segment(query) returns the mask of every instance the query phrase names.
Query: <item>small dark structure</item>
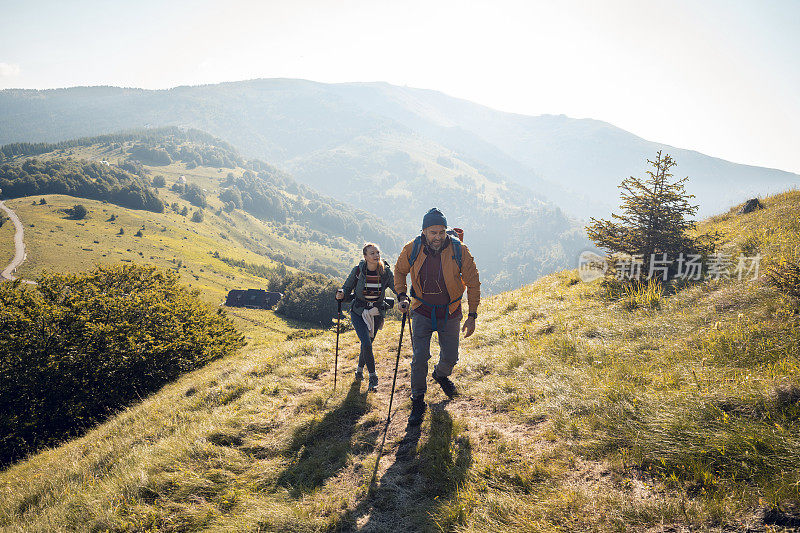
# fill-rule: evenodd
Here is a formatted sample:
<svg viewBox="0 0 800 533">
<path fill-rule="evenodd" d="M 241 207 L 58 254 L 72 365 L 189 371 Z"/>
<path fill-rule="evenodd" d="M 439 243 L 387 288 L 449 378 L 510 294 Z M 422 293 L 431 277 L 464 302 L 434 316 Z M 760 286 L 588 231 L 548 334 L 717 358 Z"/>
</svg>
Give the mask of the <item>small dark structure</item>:
<svg viewBox="0 0 800 533">
<path fill-rule="evenodd" d="M 270 309 L 278 303 L 282 299 L 283 295 L 277 292 L 270 292 L 260 289 L 249 289 L 247 290 L 233 290 L 229 291 L 225 304 L 226 306 L 235 307 L 243 307 L 253 309 Z"/>
<path fill-rule="evenodd" d="M 736 214 L 739 215 L 746 214 L 764 208 L 763 204 L 761 204 L 758 198 L 754 198 L 748 200 Z"/>
</svg>

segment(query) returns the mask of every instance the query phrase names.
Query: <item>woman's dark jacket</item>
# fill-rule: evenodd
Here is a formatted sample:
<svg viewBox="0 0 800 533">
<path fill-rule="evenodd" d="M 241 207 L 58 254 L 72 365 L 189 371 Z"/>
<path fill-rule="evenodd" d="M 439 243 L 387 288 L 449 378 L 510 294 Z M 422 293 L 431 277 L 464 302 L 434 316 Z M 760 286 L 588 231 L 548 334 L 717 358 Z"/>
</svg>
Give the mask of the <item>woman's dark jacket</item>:
<svg viewBox="0 0 800 533">
<path fill-rule="evenodd" d="M 365 310 L 366 304 L 363 293 L 365 287 L 367 267 L 366 260 L 362 260 L 351 272 L 347 279 L 342 287 L 344 294 L 343 302 L 353 302 L 350 309 L 355 313 L 360 314 Z M 385 312 L 388 307 L 385 302 L 385 291 L 387 287 L 394 291 L 394 277 L 388 262 L 384 261 L 384 272 L 380 279 L 380 295 L 375 305 L 379 309 L 381 318 L 385 316 Z"/>
</svg>

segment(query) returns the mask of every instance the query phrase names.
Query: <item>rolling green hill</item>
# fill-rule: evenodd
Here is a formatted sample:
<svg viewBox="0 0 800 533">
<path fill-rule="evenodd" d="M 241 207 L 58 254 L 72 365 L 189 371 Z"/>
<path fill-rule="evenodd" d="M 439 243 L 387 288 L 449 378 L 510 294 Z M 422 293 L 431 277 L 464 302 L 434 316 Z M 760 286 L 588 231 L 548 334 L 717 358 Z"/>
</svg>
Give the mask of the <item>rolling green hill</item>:
<svg viewBox="0 0 800 533">
<path fill-rule="evenodd" d="M 270 312 L 242 311 L 232 315 L 251 342 L 241 352 L 186 375 L 78 439 L 43 452 L 0 472 L 0 526 L 14 532 L 77 529 L 123 531 L 586 531 L 779 530 L 800 525 L 800 407 L 798 302 L 778 292 L 765 277 L 780 257 L 798 261 L 800 194 L 795 191 L 761 199 L 765 209 L 741 216 L 733 209 L 703 222 L 700 231 L 722 231 L 724 254 L 762 254 L 762 273 L 758 278 L 706 280 L 671 294 L 659 292 L 651 299 L 610 295 L 598 282 L 582 283 L 574 271 L 561 271 L 525 287 L 488 298 L 481 305 L 476 334 L 464 341 L 454 377 L 461 394 L 451 401 L 432 383 L 425 421 L 419 430 L 407 429 L 410 349 L 404 340 L 393 420 L 383 432 L 400 323 L 391 319 L 375 339 L 380 392 L 367 395 L 364 384 L 350 381 L 359 345 L 353 331 L 342 334 L 339 389 L 332 393 L 335 335 L 328 329 L 293 329 Z"/>
<path fill-rule="evenodd" d="M 201 132 L 172 129 L 129 132 L 54 144 L 20 144 L 1 146 L 0 181 L 8 202 L 25 224 L 28 259 L 19 269 L 18 276 L 32 278 L 44 269 L 71 271 L 85 269 L 97 262 L 116 261 L 150 262 L 162 268 L 178 269 L 187 283 L 201 290 L 211 300 L 218 301 L 229 289 L 263 285 L 267 282 L 244 269 L 242 263 L 276 269 L 279 265 L 341 278 L 359 257 L 362 242 L 377 239 L 389 250 L 398 248 L 401 240 L 386 224 L 347 205 L 321 195 L 294 181 L 291 177 L 260 161 L 245 161 L 231 147 Z M 127 201 L 124 193 L 131 185 L 160 206 L 162 212 L 135 208 L 147 206 Z M 66 211 L 77 203 L 89 209 L 87 218 L 74 221 Z M 156 190 L 152 184 L 162 179 L 165 185 Z M 10 238 L 1 245 L 10 252 Z"/>
</svg>

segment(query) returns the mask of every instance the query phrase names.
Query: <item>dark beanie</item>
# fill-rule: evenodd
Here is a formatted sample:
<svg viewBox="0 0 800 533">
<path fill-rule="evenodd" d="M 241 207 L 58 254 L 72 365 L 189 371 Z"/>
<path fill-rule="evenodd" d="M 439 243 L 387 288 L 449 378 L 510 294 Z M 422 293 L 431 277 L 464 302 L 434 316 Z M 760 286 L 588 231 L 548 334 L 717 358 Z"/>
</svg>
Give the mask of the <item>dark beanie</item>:
<svg viewBox="0 0 800 533">
<path fill-rule="evenodd" d="M 434 225 L 442 225 L 447 227 L 447 223 L 446 219 L 442 213 L 438 208 L 432 208 L 424 215 L 423 219 L 422 228 L 423 230 L 428 227 Z"/>
</svg>

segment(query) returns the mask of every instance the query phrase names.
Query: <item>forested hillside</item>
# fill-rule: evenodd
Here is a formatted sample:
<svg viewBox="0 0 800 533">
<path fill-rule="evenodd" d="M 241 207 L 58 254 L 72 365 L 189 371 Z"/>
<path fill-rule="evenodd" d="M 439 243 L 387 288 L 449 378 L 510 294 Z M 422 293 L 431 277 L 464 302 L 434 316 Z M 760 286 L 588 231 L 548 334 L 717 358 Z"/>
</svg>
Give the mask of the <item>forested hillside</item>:
<svg viewBox="0 0 800 533">
<path fill-rule="evenodd" d="M 78 161 L 67 159 L 51 159 L 47 161 L 39 161 L 35 159 L 26 159 L 23 163 L 0 164 L 0 189 L 4 197 L 9 198 L 50 194 L 62 194 L 71 196 L 105 201 L 133 209 L 142 209 L 159 213 L 164 211 L 164 205 L 144 176 L 137 176 L 117 166 L 104 165 L 98 162 Z"/>
<path fill-rule="evenodd" d="M 284 265 L 340 276 L 354 259 L 344 250 L 359 250 L 362 243 L 368 240 L 380 241 L 388 252 L 398 249 L 402 239 L 389 225 L 358 209 L 320 194 L 298 183 L 287 174 L 262 161 L 244 159 L 229 145 L 202 132 L 175 128 L 133 131 L 50 144 L 14 144 L 0 147 L 4 161 L 0 167 L 0 185 L 6 198 L 37 195 L 58 194 L 103 201 L 136 209 L 148 209 L 156 212 L 169 211 L 188 217 L 190 213 L 174 201 L 175 197 L 190 203 L 193 209 L 212 213 L 223 226 L 235 227 L 237 217 L 246 214 L 257 220 L 263 231 L 273 233 L 296 243 L 311 242 L 328 250 L 325 255 L 336 255 L 335 266 L 312 251 L 294 256 L 277 250 L 261 252 Z"/>
</svg>

